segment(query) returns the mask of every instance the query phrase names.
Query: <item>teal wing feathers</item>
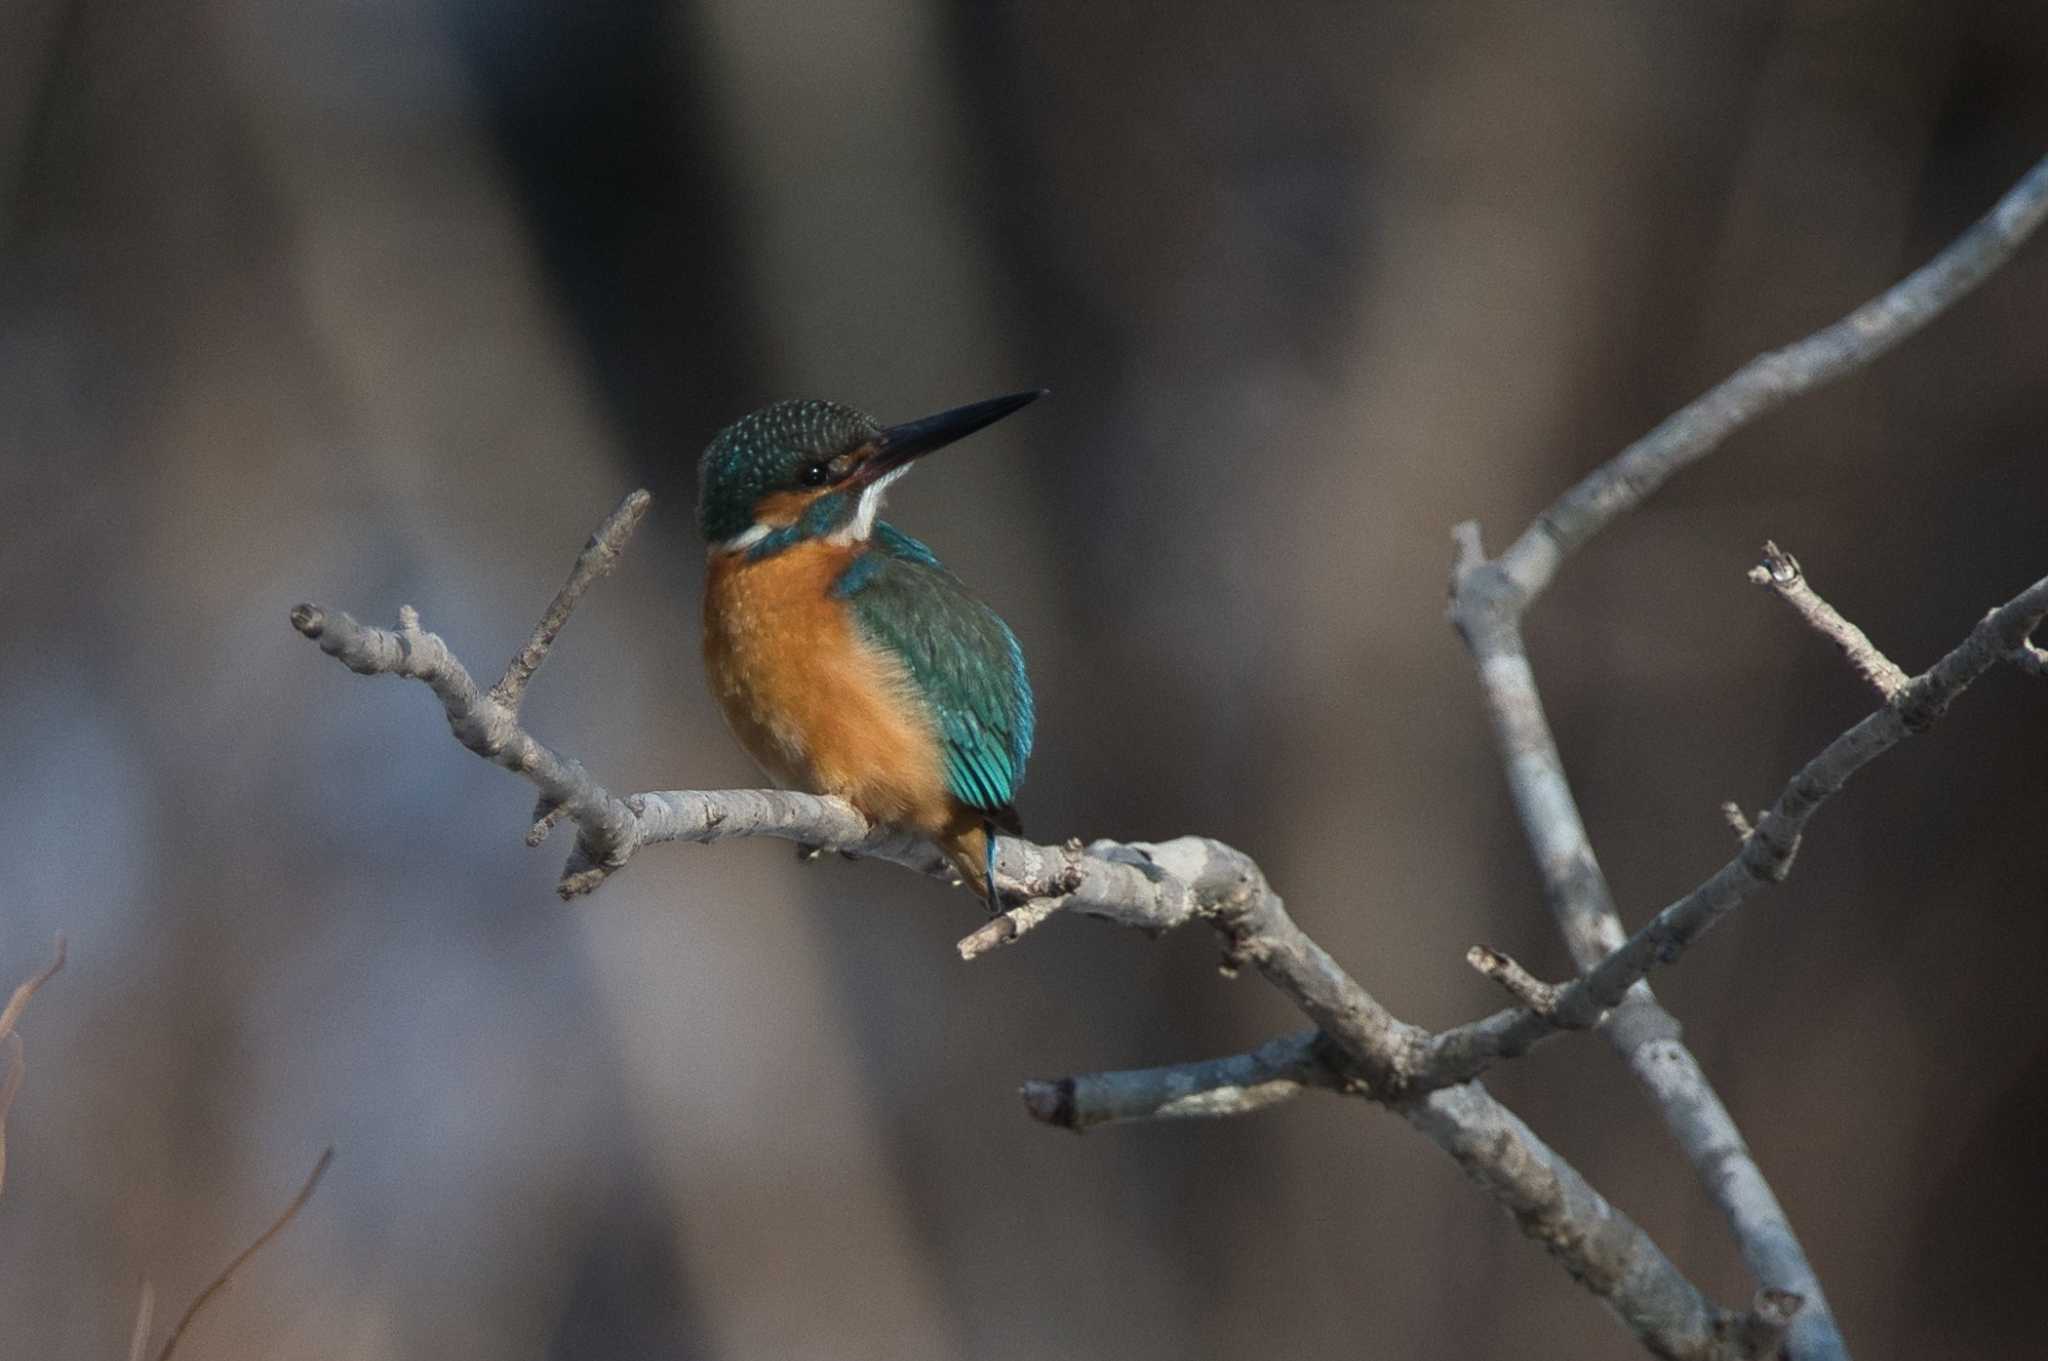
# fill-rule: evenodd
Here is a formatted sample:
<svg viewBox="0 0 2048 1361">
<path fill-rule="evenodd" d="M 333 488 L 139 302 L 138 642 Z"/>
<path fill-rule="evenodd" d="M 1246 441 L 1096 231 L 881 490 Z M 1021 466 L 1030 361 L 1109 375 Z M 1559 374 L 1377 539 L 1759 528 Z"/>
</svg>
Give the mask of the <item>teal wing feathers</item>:
<svg viewBox="0 0 2048 1361">
<path fill-rule="evenodd" d="M 844 570 L 832 589 L 852 606 L 857 626 L 870 641 L 899 655 L 939 725 L 949 786 L 962 803 L 987 813 L 1000 825 L 1015 830 L 1014 801 L 1033 743 L 1034 703 L 1019 644 L 999 616 L 967 591 L 923 544 L 885 523 L 877 525 L 871 547 Z"/>
</svg>

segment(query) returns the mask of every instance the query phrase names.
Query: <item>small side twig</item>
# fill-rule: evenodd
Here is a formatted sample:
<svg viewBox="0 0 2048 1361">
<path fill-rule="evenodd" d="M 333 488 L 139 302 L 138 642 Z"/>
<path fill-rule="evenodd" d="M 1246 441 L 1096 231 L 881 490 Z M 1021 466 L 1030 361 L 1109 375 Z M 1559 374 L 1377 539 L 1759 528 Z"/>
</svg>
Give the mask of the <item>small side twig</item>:
<svg viewBox="0 0 2048 1361">
<path fill-rule="evenodd" d="M 996 916 L 957 942 L 957 949 L 963 961 L 971 961 L 1015 941 L 1061 911 L 1085 881 L 1083 863 L 1085 849 L 1078 838 L 1072 838 L 1061 846 L 1066 862 L 1055 874 L 1050 891 L 1034 894 L 1018 905 Z M 996 880 L 1000 888 L 1005 884 L 999 872 Z"/>
<path fill-rule="evenodd" d="M 277 1218 L 246 1248 L 231 1261 L 195 1298 L 171 1330 L 162 1349 L 157 1354 L 156 1361 L 168 1361 L 187 1330 L 206 1305 L 231 1285 L 238 1271 L 280 1233 L 297 1215 L 310 1198 L 335 1156 L 331 1146 L 324 1150 L 299 1190 Z"/>
<path fill-rule="evenodd" d="M 1741 806 L 1733 800 L 1723 802 L 1719 807 L 1724 819 L 1740 841 L 1747 841 L 1754 833 L 1754 828 Z"/>
<path fill-rule="evenodd" d="M 1814 591 L 1796 559 L 1770 540 L 1764 544 L 1762 562 L 1748 571 L 1748 580 L 1759 586 L 1768 587 L 1813 629 L 1837 645 L 1860 677 L 1870 684 L 1884 701 L 1891 702 L 1909 682 L 1906 673 L 1873 644 L 1866 634 Z"/>
<path fill-rule="evenodd" d="M 1549 1017 L 1554 1010 L 1559 992 L 1558 987 L 1538 979 L 1510 956 L 1485 945 L 1475 945 L 1468 950 L 1466 960 L 1471 967 L 1498 984 L 1528 1010 L 1538 1016 Z"/>
<path fill-rule="evenodd" d="M 625 546 L 651 504 L 651 494 L 641 488 L 629 494 L 593 534 L 578 557 L 565 584 L 557 592 L 526 645 L 511 659 L 501 680 L 491 689 L 490 698 L 517 714 L 524 691 L 581 598 L 590 586 L 613 570 Z"/>
<path fill-rule="evenodd" d="M 962 961 L 971 961 L 1014 942 L 1058 913 L 1066 904 L 1067 899 L 1058 897 L 1038 897 L 1002 912 L 957 942 L 957 949 Z"/>
</svg>

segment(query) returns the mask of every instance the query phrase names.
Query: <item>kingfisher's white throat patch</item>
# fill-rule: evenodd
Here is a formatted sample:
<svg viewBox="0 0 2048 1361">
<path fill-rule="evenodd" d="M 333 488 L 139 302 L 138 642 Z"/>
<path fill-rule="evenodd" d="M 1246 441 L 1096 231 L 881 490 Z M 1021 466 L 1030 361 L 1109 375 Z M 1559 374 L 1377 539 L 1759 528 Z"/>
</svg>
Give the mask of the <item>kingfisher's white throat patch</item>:
<svg viewBox="0 0 2048 1361">
<path fill-rule="evenodd" d="M 725 541 L 719 546 L 722 551 L 732 553 L 744 552 L 765 538 L 772 530 L 770 526 L 757 522 L 740 534 Z"/>
<path fill-rule="evenodd" d="M 908 463 L 881 476 L 863 490 L 853 515 L 846 523 L 826 536 L 826 541 L 837 547 L 863 541 L 871 536 L 885 489 L 911 469 Z"/>
</svg>

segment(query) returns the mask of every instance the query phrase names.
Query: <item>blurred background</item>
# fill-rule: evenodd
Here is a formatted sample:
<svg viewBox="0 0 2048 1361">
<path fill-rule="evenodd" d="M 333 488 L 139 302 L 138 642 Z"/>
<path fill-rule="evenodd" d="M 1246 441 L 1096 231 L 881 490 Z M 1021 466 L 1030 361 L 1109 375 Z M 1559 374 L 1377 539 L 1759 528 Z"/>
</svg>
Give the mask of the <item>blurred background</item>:
<svg viewBox="0 0 2048 1361">
<path fill-rule="evenodd" d="M 1075 920 L 971 967 L 953 954 L 978 905 L 884 865 L 796 864 L 784 843 L 662 848 L 574 907 L 550 892 L 568 843 L 523 849 L 531 790 L 457 748 L 423 689 L 348 675 L 286 625 L 302 598 L 388 624 L 406 602 L 485 675 L 523 638 L 591 528 L 634 485 L 657 498 L 621 569 L 581 609 L 530 696 L 530 726 L 618 789 L 755 783 L 700 685 L 695 457 L 717 426 L 774 397 L 828 395 L 897 419 L 1033 384 L 1057 396 L 930 465 L 891 503 L 1022 635 L 1041 697 L 1043 734 L 1021 807 L 1039 837 L 1217 835 L 1257 855 L 1303 925 L 1405 1017 L 1444 1026 L 1499 1003 L 1461 956 L 1483 939 L 1553 976 L 1568 969 L 1507 802 L 1466 657 L 1442 619 L 1451 523 L 1476 515 L 1496 548 L 1569 482 L 1749 356 L 1831 320 L 1922 261 L 1991 204 L 2048 146 L 2048 8 L 2021 4 L 1285 5 L 295 3 L 13 0 L 0 24 L 0 985 L 11 986 L 67 931 L 72 963 L 31 1006 L 0 1221 L 0 1351 L 18 1358 L 120 1356 L 145 1277 L 171 1315 L 278 1210 L 326 1143 L 339 1158 L 311 1207 L 197 1326 L 194 1358 L 844 1358 L 1637 1356 L 1630 1338 L 1434 1149 L 1370 1106 L 1312 1097 L 1246 1120 L 1057 1134 L 1023 1117 L 1019 1080 L 1236 1051 L 1300 1021 L 1257 979 L 1221 980 L 1205 933 L 1155 942 Z M 2048 690 L 2001 670 L 1825 810 L 1788 885 L 1747 908 L 1658 983 L 1786 1202 L 1859 1357 L 2007 1357 L 2046 1337 L 2048 1025 L 2031 961 L 2048 949 Z M 1756 425 L 1581 554 L 1529 619 L 1533 655 L 1598 848 L 1632 924 L 1706 876 L 1732 849 L 1718 803 L 1756 805 L 1871 702 L 1838 657 L 1742 575 L 1767 535 L 1910 670 L 2048 567 L 2048 241 L 2039 241 L 1966 303 L 1866 373 Z M 1490 1084 L 1721 1299 L 1753 1288 L 1715 1211 L 1613 1055 L 1580 1037 L 1497 1074 Z"/>
</svg>

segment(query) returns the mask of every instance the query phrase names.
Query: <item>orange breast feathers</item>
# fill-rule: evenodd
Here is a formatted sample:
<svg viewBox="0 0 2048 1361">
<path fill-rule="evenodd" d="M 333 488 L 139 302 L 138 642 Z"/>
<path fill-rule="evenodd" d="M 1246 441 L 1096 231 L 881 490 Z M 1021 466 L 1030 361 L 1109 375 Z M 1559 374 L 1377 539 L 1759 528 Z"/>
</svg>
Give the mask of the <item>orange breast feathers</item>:
<svg viewBox="0 0 2048 1361">
<path fill-rule="evenodd" d="M 830 587 L 854 555 L 854 548 L 810 541 L 751 562 L 741 553 L 714 552 L 707 575 L 703 643 L 709 684 L 738 740 L 769 775 L 786 787 L 845 797 L 871 819 L 937 836 L 950 829 L 959 817 L 945 778 L 937 725 L 898 657 L 862 639 L 844 602 L 830 596 Z"/>
</svg>

